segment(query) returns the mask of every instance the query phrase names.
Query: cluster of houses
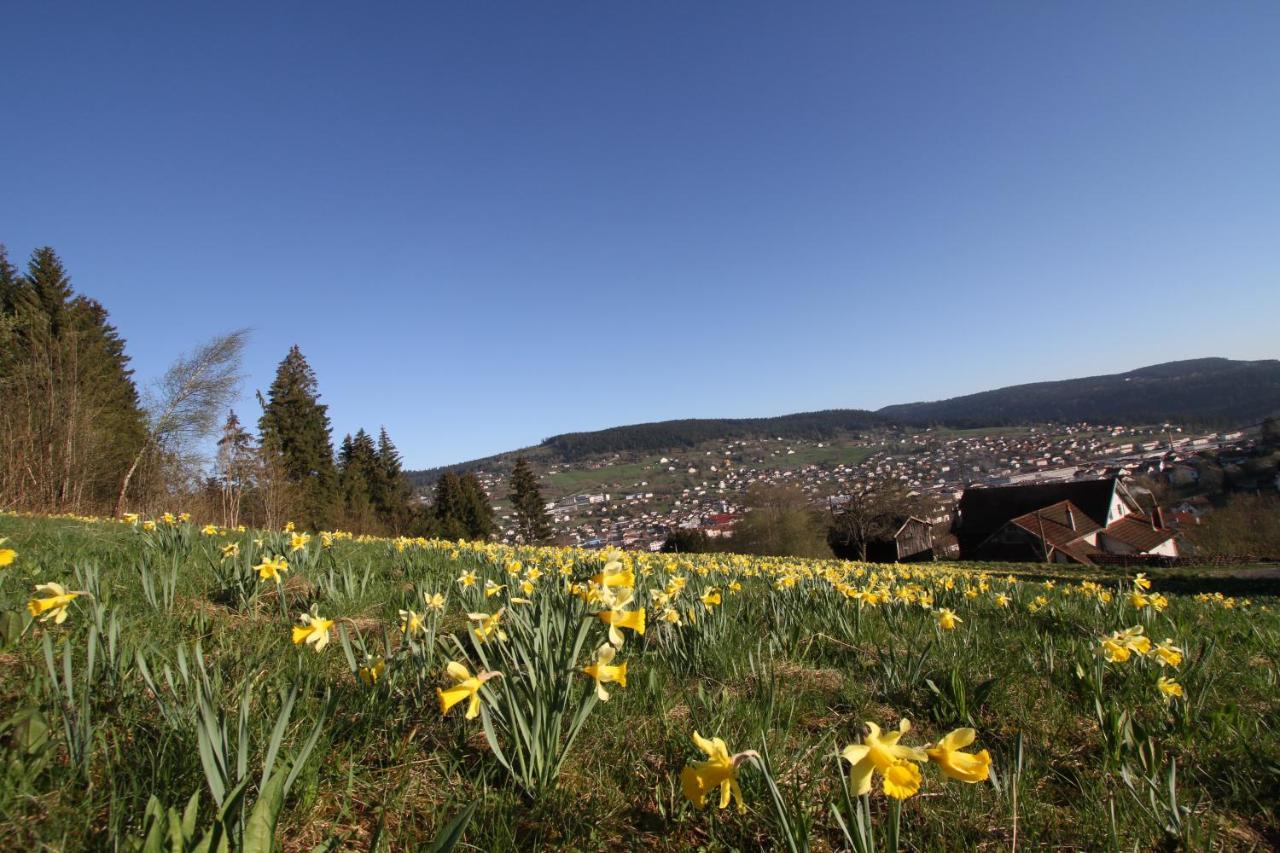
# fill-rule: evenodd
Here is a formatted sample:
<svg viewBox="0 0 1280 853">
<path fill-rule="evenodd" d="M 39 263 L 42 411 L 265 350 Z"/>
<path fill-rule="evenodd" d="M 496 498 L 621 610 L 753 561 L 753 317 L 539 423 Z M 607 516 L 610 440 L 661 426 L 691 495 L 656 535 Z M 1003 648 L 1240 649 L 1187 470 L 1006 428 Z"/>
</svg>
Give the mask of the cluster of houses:
<svg viewBox="0 0 1280 853">
<path fill-rule="evenodd" d="M 650 479 L 615 483 L 616 492 L 591 492 L 557 497 L 546 505 L 561 540 L 582 546 L 659 550 L 671 529 L 701 529 L 710 537 L 732 537 L 735 520 L 742 516 L 742 497 L 754 486 L 794 485 L 818 505 L 837 506 L 849 490 L 865 483 L 893 483 L 923 498 L 932 509 L 922 518 L 903 519 L 894 541 L 876 544 L 876 559 L 1030 559 L 1087 563 L 1135 555 L 1176 556 L 1178 545 L 1172 529 L 1198 520 L 1208 506 L 1184 501 L 1165 517 L 1126 482 L 1138 475 L 1187 489 L 1200 477 L 1199 454 L 1212 450 L 1222 459 L 1249 452 L 1249 439 L 1239 432 L 1192 435 L 1175 426 L 1133 427 L 1082 423 L 1066 426 L 1040 426 L 1018 431 L 965 432 L 922 430 L 911 434 L 893 431 L 868 434 L 853 446 L 862 448 L 861 461 L 794 465 L 795 452 L 824 448 L 824 443 L 767 439 L 725 442 L 722 446 L 652 461 Z M 501 475 L 478 472 L 489 495 L 504 494 Z M 1120 496 L 1107 512 L 1093 492 L 1104 491 L 1104 481 Z M 627 462 L 621 458 L 580 463 L 580 467 L 604 469 Z"/>
</svg>

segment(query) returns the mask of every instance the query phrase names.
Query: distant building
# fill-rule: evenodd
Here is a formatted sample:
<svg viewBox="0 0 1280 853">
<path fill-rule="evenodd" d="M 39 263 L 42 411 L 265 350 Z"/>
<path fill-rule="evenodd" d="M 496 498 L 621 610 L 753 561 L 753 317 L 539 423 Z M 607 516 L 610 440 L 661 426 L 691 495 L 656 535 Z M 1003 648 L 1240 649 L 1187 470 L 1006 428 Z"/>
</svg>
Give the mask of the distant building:
<svg viewBox="0 0 1280 853">
<path fill-rule="evenodd" d="M 898 524 L 892 538 L 871 541 L 867 543 L 867 560 L 873 562 L 915 562 L 933 559 L 935 555 L 932 534 L 932 527 L 926 520 L 912 516 L 902 519 Z"/>
<path fill-rule="evenodd" d="M 956 533 L 962 559 L 1005 561 L 1033 561 L 1095 564 L 1103 554 L 1175 557 L 1179 554 L 1175 531 L 1165 526 L 1158 507 L 1146 514 L 1136 499 L 1118 476 L 1101 479 L 988 488 L 967 488 L 957 507 Z"/>
</svg>

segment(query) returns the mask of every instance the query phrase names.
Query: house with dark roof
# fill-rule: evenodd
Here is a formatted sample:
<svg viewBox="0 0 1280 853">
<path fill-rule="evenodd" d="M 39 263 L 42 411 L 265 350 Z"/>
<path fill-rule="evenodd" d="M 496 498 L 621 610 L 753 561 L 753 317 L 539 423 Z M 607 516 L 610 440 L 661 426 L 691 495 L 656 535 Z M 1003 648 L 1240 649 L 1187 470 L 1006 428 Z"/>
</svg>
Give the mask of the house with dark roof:
<svg viewBox="0 0 1280 853">
<path fill-rule="evenodd" d="M 1146 555 L 1176 557 L 1179 552 L 1174 532 L 1164 526 L 1158 507 L 1148 514 L 1119 477 L 1101 479 L 966 489 L 957 507 L 956 535 L 960 545 L 961 559 L 979 560 L 1060 562 L 1093 565 L 1098 554 Z"/>
</svg>

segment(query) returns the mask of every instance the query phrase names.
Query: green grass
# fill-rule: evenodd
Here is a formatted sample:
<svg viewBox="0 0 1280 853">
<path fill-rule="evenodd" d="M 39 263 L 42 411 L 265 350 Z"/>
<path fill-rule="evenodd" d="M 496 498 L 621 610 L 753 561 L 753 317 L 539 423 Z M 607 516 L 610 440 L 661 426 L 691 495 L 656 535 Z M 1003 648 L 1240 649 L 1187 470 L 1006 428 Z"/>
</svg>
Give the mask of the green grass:
<svg viewBox="0 0 1280 853">
<path fill-rule="evenodd" d="M 1030 577 L 1046 567 L 973 566 L 871 567 L 720 555 L 704 557 L 637 556 L 637 604 L 649 605 L 646 635 L 628 634 L 617 660 L 629 664 L 627 687 L 612 684 L 610 701 L 590 704 L 591 679 L 568 671 L 546 673 L 587 716 L 555 782 L 532 793 L 492 753 L 484 722 L 508 756 L 515 748 L 494 701 L 523 673 L 489 647 L 491 665 L 508 671 L 484 686 L 485 718 L 464 721 L 461 706 L 442 717 L 435 697 L 448 659 L 480 670 L 479 648 L 465 636 L 466 613 L 508 605 L 512 648 L 526 648 L 517 609 L 570 618 L 594 611 L 558 589 L 561 566 L 581 580 L 601 569 L 601 556 L 554 550 L 340 541 L 292 560 L 283 608 L 270 583 L 243 608 L 224 592 L 217 547 L 235 540 L 248 555 L 258 534 L 190 536 L 191 545 L 145 546 L 150 537 L 121 524 L 0 516 L 0 533 L 19 556 L 0 576 L 0 849 L 116 849 L 141 832 L 149 796 L 180 809 L 198 793 L 201 826 L 212 820 L 213 802 L 202 763 L 193 696 L 176 675 L 180 653 L 190 662 L 199 644 L 216 703 L 231 722 L 246 695 L 249 796 L 253 798 L 283 698 L 296 685 L 299 694 L 280 738 L 280 759 L 287 763 L 322 719 L 318 741 L 292 787 L 276 832 L 284 849 L 306 849 L 332 838 L 351 849 L 416 849 L 473 802 L 476 813 L 463 832 L 468 849 L 757 849 L 781 847 L 784 819 L 817 850 L 844 848 L 833 806 L 846 811 L 838 750 L 860 738 L 863 720 L 889 728 L 907 716 L 915 726 L 904 741 L 922 745 L 961 725 L 973 725 L 992 758 L 992 781 L 969 786 L 925 766 L 923 787 L 901 809 L 903 849 L 1009 849 L 1015 832 L 1021 849 L 1271 849 L 1280 844 L 1279 621 L 1273 598 L 1203 600 L 1173 593 L 1164 612 L 1135 611 L 1127 601 L 1128 579 L 1103 575 L 1111 603 L 1078 592 L 1083 575 L 1057 570 L 1052 590 Z M 767 780 L 753 765 L 739 769 L 748 812 L 697 810 L 680 794 L 680 769 L 702 756 L 689 740 L 693 731 L 724 738 L 731 751 L 766 750 L 785 810 L 774 809 Z M 1101 635 L 1140 624 L 1154 641 L 1172 637 L 1187 653 L 1178 674 L 1187 698 L 1168 705 L 1155 689 L 1156 663 L 1107 664 L 1094 655 Z M 964 621 L 945 633 L 918 602 L 859 607 L 833 584 L 863 589 L 887 582 L 895 592 L 927 591 Z M 33 623 L 25 605 L 36 583 L 96 584 L 96 597 L 72 601 L 65 624 Z M 397 610 L 421 605 L 423 590 L 450 596 L 434 641 L 402 646 Z M 290 642 L 297 615 L 313 605 L 349 638 L 350 662 L 339 633 L 320 654 Z M 652 595 L 675 574 L 689 579 L 678 606 L 698 620 L 677 630 L 662 622 Z M 529 606 L 508 601 L 518 583 L 504 568 L 515 557 L 545 572 Z M 91 682 L 79 681 L 98 609 L 105 631 L 119 624 L 114 654 L 101 642 Z M 61 704 L 45 660 L 46 637 L 61 681 L 63 649 L 69 649 L 76 701 Z M 141 582 L 144 565 L 157 581 L 176 566 L 173 606 L 149 603 Z M 512 588 L 490 599 L 455 582 L 467 570 Z M 891 817 L 878 781 L 865 805 L 881 834 Z M 368 653 L 386 658 L 386 670 L 372 686 L 353 673 Z M 605 626 L 588 615 L 582 666 L 604 640 Z M 722 590 L 724 604 L 709 611 L 697 601 L 706 585 Z M 139 669 L 140 656 L 160 686 L 155 697 Z M 1170 768 L 1176 768 L 1174 806 L 1167 805 Z M 969 599 L 962 590 L 982 583 L 990 588 Z M 171 691 L 162 674 L 167 665 L 179 686 Z M 1029 579 L 1006 584 L 1010 568 Z"/>
</svg>

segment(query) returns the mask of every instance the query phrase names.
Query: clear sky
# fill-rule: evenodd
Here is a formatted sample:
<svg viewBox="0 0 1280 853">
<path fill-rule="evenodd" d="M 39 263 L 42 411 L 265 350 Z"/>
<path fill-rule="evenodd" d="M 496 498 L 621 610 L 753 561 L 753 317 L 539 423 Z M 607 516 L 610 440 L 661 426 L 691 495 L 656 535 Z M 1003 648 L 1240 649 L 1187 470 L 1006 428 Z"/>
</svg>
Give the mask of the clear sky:
<svg viewBox="0 0 1280 853">
<path fill-rule="evenodd" d="M 76 288 L 105 302 L 145 382 L 192 343 L 243 324 L 254 328 L 241 418 L 257 422 L 251 390 L 266 387 L 290 344 L 298 343 L 316 371 L 337 434 L 386 424 L 412 468 L 447 463 L 534 443 L 554 433 L 676 417 L 750 416 L 933 399 L 1021 382 L 1110 372 L 1186 357 L 1277 358 L 1280 311 L 1280 4 L 1269 2 L 982 3 L 582 2 L 308 3 L 5 3 L 0 61 L 0 238 L 18 263 L 37 245 L 53 245 L 69 267 Z"/>
</svg>

